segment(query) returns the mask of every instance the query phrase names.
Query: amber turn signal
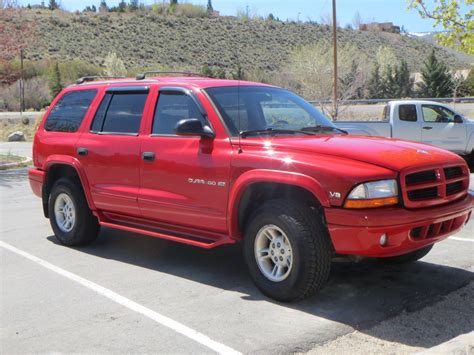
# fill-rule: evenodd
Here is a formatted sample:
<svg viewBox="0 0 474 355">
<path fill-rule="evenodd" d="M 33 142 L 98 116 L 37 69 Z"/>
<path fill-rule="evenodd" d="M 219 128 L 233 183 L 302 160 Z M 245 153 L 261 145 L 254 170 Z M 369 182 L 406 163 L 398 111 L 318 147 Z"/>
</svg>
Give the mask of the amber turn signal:
<svg viewBox="0 0 474 355">
<path fill-rule="evenodd" d="M 345 208 L 354 208 L 358 209 L 365 208 L 371 208 L 387 206 L 394 205 L 398 203 L 398 197 L 394 196 L 394 197 L 383 198 L 369 199 L 347 199 L 344 205 Z"/>
</svg>

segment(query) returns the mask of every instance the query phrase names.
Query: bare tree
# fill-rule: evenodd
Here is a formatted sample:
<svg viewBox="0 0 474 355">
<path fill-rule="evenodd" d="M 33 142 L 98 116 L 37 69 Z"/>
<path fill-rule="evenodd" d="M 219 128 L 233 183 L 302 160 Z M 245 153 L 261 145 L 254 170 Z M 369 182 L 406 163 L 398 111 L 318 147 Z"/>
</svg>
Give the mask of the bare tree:
<svg viewBox="0 0 474 355">
<path fill-rule="evenodd" d="M 368 64 L 369 60 L 352 44 L 345 44 L 339 47 L 339 61 L 338 70 L 339 80 L 344 82 L 339 91 L 339 96 L 335 107 L 329 102 L 332 98 L 333 78 L 332 47 L 331 43 L 324 41 L 313 45 L 309 45 L 295 50 L 292 54 L 289 63 L 285 68 L 285 72 L 289 79 L 287 84 L 307 98 L 311 100 L 317 100 L 322 102 L 321 107 L 324 113 L 333 118 L 337 116 L 344 108 L 343 103 L 349 99 L 353 98 L 356 94 L 363 86 L 368 76 L 369 68 Z"/>
</svg>

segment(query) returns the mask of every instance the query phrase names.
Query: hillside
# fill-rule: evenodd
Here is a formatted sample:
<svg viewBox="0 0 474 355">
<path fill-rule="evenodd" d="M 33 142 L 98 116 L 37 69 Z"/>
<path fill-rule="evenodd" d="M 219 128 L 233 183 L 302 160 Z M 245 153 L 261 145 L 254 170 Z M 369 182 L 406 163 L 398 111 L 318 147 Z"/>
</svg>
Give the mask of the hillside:
<svg viewBox="0 0 474 355">
<path fill-rule="evenodd" d="M 290 52 L 297 47 L 318 41 L 331 39 L 330 27 L 307 23 L 286 23 L 275 21 L 253 20 L 245 20 L 232 17 L 200 18 L 179 17 L 159 15 L 152 12 L 95 14 L 69 13 L 60 11 L 34 10 L 24 10 L 21 16 L 1 17 L 0 21 L 31 27 L 36 35 L 35 44 L 26 49 L 26 58 L 32 60 L 51 59 L 80 59 L 100 66 L 108 52 L 116 52 L 123 60 L 128 69 L 163 67 L 200 70 L 204 64 L 222 67 L 227 70 L 234 70 L 239 62 L 245 71 L 258 69 L 267 72 L 278 70 L 287 59 Z M 433 47 L 431 43 L 415 38 L 395 34 L 364 32 L 342 29 L 337 33 L 341 43 L 348 42 L 355 44 L 361 51 L 373 57 L 380 45 L 391 46 L 399 59 L 405 58 L 412 71 L 417 71 L 421 64 Z M 451 52 L 436 46 L 437 56 L 451 67 L 466 67 L 466 60 L 460 59 Z"/>
</svg>

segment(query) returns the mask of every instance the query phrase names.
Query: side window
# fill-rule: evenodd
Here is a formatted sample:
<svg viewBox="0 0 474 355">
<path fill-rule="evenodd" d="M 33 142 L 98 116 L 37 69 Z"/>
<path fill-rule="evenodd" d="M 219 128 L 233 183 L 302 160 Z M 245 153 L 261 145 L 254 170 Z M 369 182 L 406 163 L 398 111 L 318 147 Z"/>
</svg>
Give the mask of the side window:
<svg viewBox="0 0 474 355">
<path fill-rule="evenodd" d="M 451 111 L 441 106 L 433 105 L 422 105 L 423 118 L 425 122 L 442 122 L 447 123 L 454 122 L 454 118 L 455 114 Z"/>
<path fill-rule="evenodd" d="M 399 108 L 399 118 L 401 121 L 416 122 L 417 118 L 416 105 L 412 104 L 407 104 L 405 105 L 400 105 Z"/>
<path fill-rule="evenodd" d="M 96 113 L 91 127 L 91 131 L 96 133 L 100 132 L 112 134 L 116 133 L 121 134 L 136 134 L 138 133 L 143 112 L 147 96 L 147 93 L 142 92 L 138 93 L 124 93 L 114 92 L 112 93 L 107 93 L 101 103 Z"/>
<path fill-rule="evenodd" d="M 65 94 L 54 106 L 46 120 L 44 127 L 46 131 L 63 132 L 76 132 L 80 126 L 89 107 L 97 92 L 96 90 L 77 90 Z"/>
<path fill-rule="evenodd" d="M 152 134 L 172 135 L 176 134 L 174 130 L 178 122 L 184 119 L 195 118 L 200 119 L 203 125 L 207 123 L 192 98 L 183 93 L 177 92 L 160 92 L 155 111 L 153 123 Z"/>
</svg>

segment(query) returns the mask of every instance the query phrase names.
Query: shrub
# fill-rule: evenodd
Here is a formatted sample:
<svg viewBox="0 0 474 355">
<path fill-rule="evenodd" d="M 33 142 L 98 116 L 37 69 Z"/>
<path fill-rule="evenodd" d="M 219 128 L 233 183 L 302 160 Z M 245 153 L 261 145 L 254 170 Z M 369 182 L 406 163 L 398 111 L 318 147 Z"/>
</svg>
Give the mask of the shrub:
<svg viewBox="0 0 474 355">
<path fill-rule="evenodd" d="M 37 77 L 25 80 L 25 109 L 41 110 L 51 102 L 51 97 L 47 80 L 44 78 Z M 17 82 L 12 85 L 0 88 L 0 109 L 6 111 L 19 111 L 20 107 L 19 86 Z"/>
</svg>

